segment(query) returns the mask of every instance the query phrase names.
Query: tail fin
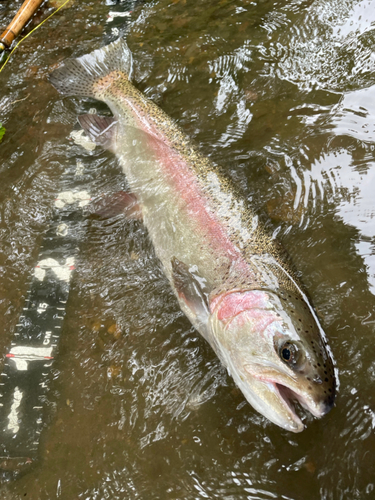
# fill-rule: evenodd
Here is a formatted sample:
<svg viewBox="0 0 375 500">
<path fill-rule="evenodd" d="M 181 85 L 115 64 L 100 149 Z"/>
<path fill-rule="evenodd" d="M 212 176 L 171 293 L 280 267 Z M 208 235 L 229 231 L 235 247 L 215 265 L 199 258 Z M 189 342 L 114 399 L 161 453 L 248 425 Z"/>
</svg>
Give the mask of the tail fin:
<svg viewBox="0 0 375 500">
<path fill-rule="evenodd" d="M 78 95 L 90 97 L 95 97 L 94 90 L 95 83 L 113 71 L 120 71 L 130 79 L 132 67 L 132 58 L 131 53 L 125 41 L 121 38 L 114 42 L 100 49 L 76 59 L 67 59 L 62 66 L 58 68 L 50 74 L 49 79 L 56 89 L 64 95 Z"/>
</svg>

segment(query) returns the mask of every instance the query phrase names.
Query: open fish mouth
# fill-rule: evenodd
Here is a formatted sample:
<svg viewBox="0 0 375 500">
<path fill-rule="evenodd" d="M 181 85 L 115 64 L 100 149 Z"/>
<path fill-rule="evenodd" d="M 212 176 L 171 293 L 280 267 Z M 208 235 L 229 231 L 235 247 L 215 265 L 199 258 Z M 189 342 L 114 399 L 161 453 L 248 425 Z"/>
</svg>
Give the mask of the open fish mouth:
<svg viewBox="0 0 375 500">
<path fill-rule="evenodd" d="M 253 366 L 246 366 L 246 372 L 253 377 L 253 384 L 258 394 L 264 402 L 262 414 L 275 423 L 287 430 L 294 432 L 301 432 L 305 427 L 300 417 L 296 411 L 296 405 L 311 413 L 315 417 L 319 418 L 326 414 L 330 408 L 323 402 L 319 403 L 315 402 L 314 398 L 299 387 L 296 382 L 290 376 L 282 374 L 275 374 L 275 370 L 270 367 Z"/>
<path fill-rule="evenodd" d="M 289 416 L 294 423 L 297 430 L 294 432 L 299 432 L 299 429 L 302 431 L 304 429 L 304 425 L 295 410 L 295 405 L 296 401 L 300 402 L 301 398 L 291 389 L 281 384 L 277 383 L 270 382 L 274 385 L 275 393 L 279 395 L 281 401 L 285 406 L 289 414 Z M 306 409 L 306 406 L 301 403 Z"/>
<path fill-rule="evenodd" d="M 292 388 L 278 382 L 274 382 L 275 387 L 278 391 L 280 396 L 285 402 L 291 410 L 295 413 L 295 408 L 292 402 L 294 399 L 294 402 L 298 402 L 303 409 L 311 413 L 314 417 L 320 418 L 326 414 L 331 409 L 323 402 L 320 404 L 315 403 L 312 398 L 303 393 L 303 391 L 299 391 L 294 388 Z"/>
</svg>

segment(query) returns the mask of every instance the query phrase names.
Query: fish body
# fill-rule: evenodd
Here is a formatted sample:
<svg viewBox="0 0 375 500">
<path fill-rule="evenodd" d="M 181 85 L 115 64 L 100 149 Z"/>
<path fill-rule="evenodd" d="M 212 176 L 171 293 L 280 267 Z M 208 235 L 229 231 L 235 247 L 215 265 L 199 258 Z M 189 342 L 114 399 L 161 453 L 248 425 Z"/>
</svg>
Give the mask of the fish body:
<svg viewBox="0 0 375 500">
<path fill-rule="evenodd" d="M 184 312 L 196 328 L 210 344 L 252 406 L 274 423 L 293 432 L 300 432 L 304 427 L 291 402 L 296 400 L 318 418 L 329 411 L 334 402 L 336 385 L 333 363 L 325 342 L 325 338 L 315 313 L 278 244 L 268 235 L 251 209 L 210 160 L 202 155 L 171 118 L 133 86 L 130 80 L 131 68 L 131 54 L 125 42 L 121 39 L 108 46 L 75 60 L 68 60 L 49 77 L 52 83 L 62 94 L 90 96 L 107 103 L 114 118 L 85 115 L 79 118 L 80 123 L 92 139 L 112 151 L 119 157 L 132 193 L 132 199 L 136 199 L 157 255 Z"/>
</svg>

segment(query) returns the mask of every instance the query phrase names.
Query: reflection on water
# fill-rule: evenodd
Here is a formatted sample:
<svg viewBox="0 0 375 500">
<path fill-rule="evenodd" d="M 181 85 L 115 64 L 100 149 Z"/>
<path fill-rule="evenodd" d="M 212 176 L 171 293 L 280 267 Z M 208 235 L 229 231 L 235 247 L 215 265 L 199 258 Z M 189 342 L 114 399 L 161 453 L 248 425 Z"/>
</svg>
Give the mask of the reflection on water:
<svg viewBox="0 0 375 500">
<path fill-rule="evenodd" d="M 347 89 L 370 84 L 374 81 L 375 58 L 372 50 L 373 40 L 372 26 L 375 20 L 375 16 L 371 3 L 367 0 L 354 4 L 350 1 L 315 1 L 306 8 L 301 8 L 291 16 L 285 14 L 291 10 L 289 5 L 277 9 L 265 17 L 263 28 L 267 31 L 268 41 L 258 46 L 265 62 L 265 70 L 267 74 L 292 82 L 302 89 L 310 90 L 316 88 L 323 88 L 331 91 L 342 92 Z"/>
<path fill-rule="evenodd" d="M 108 219 L 89 217 L 58 356 L 55 362 L 39 465 L 17 481 L 0 486 L 2 498 L 169 499 L 219 498 L 224 499 L 361 499 L 374 497 L 375 402 L 374 398 L 375 364 L 373 353 L 375 272 L 373 180 L 374 174 L 374 11 L 369 1 L 274 2 L 161 0 L 133 5 L 90 1 L 73 3 L 25 42 L 1 76 L 0 119 L 8 129 L 0 146 L 1 166 L 0 207 L 0 281 L 1 353 L 5 353 L 22 307 L 26 281 L 47 226 L 58 184 L 65 168 L 74 168 L 95 199 L 127 188 L 114 156 L 97 148 L 90 152 L 70 139 L 71 130 L 77 129 L 76 116 L 95 107 L 100 114 L 107 111 L 104 105 L 77 98 L 60 98 L 45 79 L 52 67 L 67 57 L 83 55 L 125 31 L 134 56 L 136 85 L 170 114 L 213 160 L 219 162 L 281 239 L 292 256 L 320 316 L 337 363 L 341 384 L 335 409 L 319 422 L 305 415 L 306 431 L 294 436 L 275 427 L 250 408 L 209 347 L 184 318 L 162 272 L 141 223 L 125 221 L 120 214 Z M 5 2 L 4 25 L 20 3 Z M 132 12 L 130 17 L 108 16 L 113 11 Z"/>
</svg>

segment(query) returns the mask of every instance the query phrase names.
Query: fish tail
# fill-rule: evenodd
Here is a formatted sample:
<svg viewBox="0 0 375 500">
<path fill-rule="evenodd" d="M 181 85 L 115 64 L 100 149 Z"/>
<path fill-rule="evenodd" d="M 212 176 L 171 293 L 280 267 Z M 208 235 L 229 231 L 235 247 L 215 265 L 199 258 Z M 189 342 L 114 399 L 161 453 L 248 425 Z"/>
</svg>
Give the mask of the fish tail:
<svg viewBox="0 0 375 500">
<path fill-rule="evenodd" d="M 69 59 L 64 62 L 62 66 L 53 71 L 49 76 L 49 80 L 60 93 L 67 96 L 78 95 L 98 98 L 101 92 L 111 84 L 113 80 L 120 77 L 130 78 L 132 67 L 132 58 L 131 53 L 125 41 L 121 37 L 118 40 L 102 48 L 76 59 Z"/>
</svg>

